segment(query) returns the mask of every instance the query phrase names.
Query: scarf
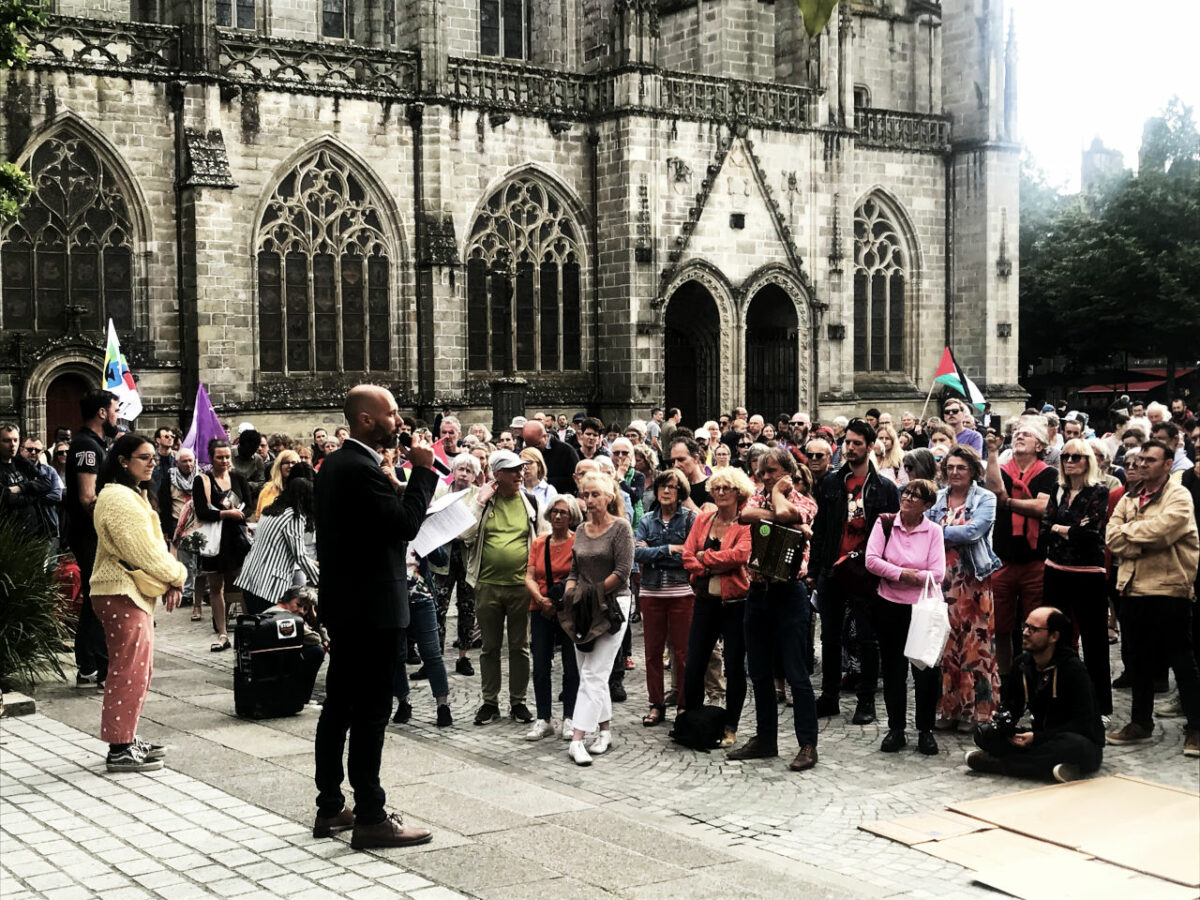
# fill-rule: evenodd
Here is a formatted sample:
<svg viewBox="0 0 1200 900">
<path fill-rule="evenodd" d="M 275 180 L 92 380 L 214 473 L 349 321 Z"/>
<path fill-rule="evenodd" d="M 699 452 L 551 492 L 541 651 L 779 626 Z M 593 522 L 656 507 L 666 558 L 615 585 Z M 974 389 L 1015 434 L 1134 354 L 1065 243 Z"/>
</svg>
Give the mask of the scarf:
<svg viewBox="0 0 1200 900">
<path fill-rule="evenodd" d="M 169 471 L 172 487 L 181 492 L 190 496 L 192 491 L 194 474 L 187 476 L 183 475 L 177 467 L 173 467 Z"/>
<path fill-rule="evenodd" d="M 1048 467 L 1042 460 L 1036 460 L 1023 474 L 1015 459 L 1012 458 L 1002 466 L 1002 471 L 1010 476 L 1012 483 L 1011 499 L 1032 500 L 1034 496 L 1029 487 L 1030 482 Z M 1031 549 L 1036 549 L 1039 541 L 1041 518 L 1026 516 L 1012 509 L 1011 514 L 1013 535 L 1023 537 L 1028 543 Z"/>
</svg>

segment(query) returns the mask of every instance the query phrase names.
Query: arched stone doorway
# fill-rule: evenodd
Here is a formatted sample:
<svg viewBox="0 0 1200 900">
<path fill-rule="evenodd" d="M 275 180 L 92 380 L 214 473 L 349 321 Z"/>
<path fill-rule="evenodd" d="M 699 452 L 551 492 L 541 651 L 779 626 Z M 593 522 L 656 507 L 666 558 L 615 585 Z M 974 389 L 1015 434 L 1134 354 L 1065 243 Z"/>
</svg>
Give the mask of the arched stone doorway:
<svg viewBox="0 0 1200 900">
<path fill-rule="evenodd" d="M 761 413 L 768 422 L 780 415 L 790 415 L 797 411 L 799 399 L 799 324 L 793 299 L 777 284 L 768 284 L 754 294 L 747 311 L 746 325 L 746 407 L 752 413 Z"/>
<path fill-rule="evenodd" d="M 672 294 L 666 310 L 664 342 L 665 360 L 665 405 L 680 407 L 683 422 L 693 427 L 718 414 L 721 405 L 720 382 L 720 317 L 716 302 L 710 293 L 698 281 L 687 281 Z"/>
<path fill-rule="evenodd" d="M 71 429 L 73 434 L 78 427 L 80 420 L 80 400 L 92 387 L 84 377 L 75 372 L 64 372 L 53 379 L 45 393 L 45 426 L 46 434 L 41 436 L 47 447 L 51 446 L 58 428 L 63 427 Z"/>
</svg>

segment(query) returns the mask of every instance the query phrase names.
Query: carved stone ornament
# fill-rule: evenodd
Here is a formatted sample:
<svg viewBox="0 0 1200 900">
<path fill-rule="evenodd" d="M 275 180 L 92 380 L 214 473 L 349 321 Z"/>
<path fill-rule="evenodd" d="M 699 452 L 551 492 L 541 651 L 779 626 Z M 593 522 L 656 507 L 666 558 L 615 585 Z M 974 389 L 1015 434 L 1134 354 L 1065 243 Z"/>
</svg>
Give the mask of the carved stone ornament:
<svg viewBox="0 0 1200 900">
<path fill-rule="evenodd" d="M 185 187 L 203 187 L 232 188 L 237 187 L 231 175 L 227 153 L 222 132 L 218 129 L 209 130 L 206 134 L 193 129 L 185 129 L 186 168 Z"/>
</svg>

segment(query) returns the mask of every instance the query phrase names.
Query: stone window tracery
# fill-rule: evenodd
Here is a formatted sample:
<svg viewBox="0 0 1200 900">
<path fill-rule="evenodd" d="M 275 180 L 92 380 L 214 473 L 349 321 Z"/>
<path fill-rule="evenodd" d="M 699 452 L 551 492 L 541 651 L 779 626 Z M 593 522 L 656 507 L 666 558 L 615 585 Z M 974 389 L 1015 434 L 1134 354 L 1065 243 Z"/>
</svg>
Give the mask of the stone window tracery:
<svg viewBox="0 0 1200 900">
<path fill-rule="evenodd" d="M 909 279 L 908 255 L 898 231 L 883 206 L 875 198 L 867 198 L 855 212 L 854 337 L 854 368 L 859 371 L 895 371 L 904 369 L 904 351 L 906 284 Z"/>
<path fill-rule="evenodd" d="M 467 258 L 468 332 L 468 363 L 471 370 L 579 370 L 582 366 L 581 339 L 581 258 L 578 229 L 561 199 L 539 182 L 530 178 L 521 178 L 505 184 L 490 197 L 472 227 Z"/>
<path fill-rule="evenodd" d="M 118 330 L 127 332 L 133 328 L 133 260 L 134 228 L 127 199 L 113 174 L 84 138 L 61 133 L 42 142 L 24 167 L 32 179 L 33 193 L 17 221 L 9 225 L 3 237 L 3 325 L 6 330 L 64 331 L 72 321 L 86 329 L 103 329 L 110 317 Z"/>
<path fill-rule="evenodd" d="M 306 157 L 277 186 L 261 219 L 257 247 L 259 352 L 262 371 L 279 373 L 384 370 L 390 369 L 390 252 L 377 202 L 348 164 L 323 148 Z"/>
</svg>

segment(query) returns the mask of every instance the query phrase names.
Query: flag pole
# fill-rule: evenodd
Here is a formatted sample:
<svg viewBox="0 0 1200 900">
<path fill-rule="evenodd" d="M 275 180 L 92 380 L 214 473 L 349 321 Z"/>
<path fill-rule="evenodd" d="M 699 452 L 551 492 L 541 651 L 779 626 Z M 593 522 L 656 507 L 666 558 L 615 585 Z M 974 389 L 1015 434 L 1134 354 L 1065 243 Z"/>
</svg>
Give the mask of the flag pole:
<svg viewBox="0 0 1200 900">
<path fill-rule="evenodd" d="M 925 402 L 922 408 L 922 411 L 918 423 L 921 423 L 925 421 L 925 414 L 932 395 L 932 393 L 937 382 L 931 382 L 931 386 Z"/>
</svg>

